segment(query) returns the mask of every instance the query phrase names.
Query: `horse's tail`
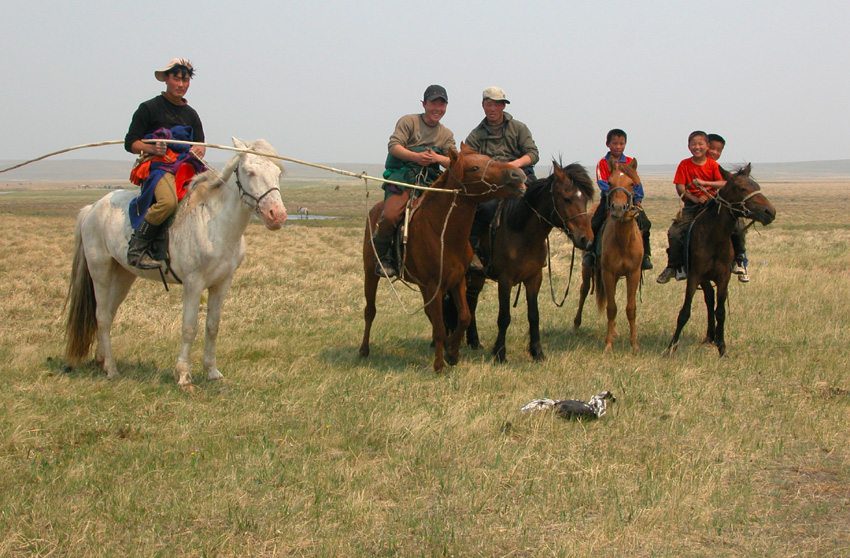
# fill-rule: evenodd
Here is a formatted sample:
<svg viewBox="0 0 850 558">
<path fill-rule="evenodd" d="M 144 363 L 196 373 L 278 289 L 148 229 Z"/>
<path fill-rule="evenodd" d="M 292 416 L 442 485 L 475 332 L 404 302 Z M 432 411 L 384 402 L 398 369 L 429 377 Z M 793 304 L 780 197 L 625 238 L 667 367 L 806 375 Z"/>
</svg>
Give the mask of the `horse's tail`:
<svg viewBox="0 0 850 558">
<path fill-rule="evenodd" d="M 607 299 L 604 281 L 602 280 L 601 265 L 601 255 L 597 255 L 597 260 L 593 270 L 595 294 L 597 307 L 599 312 L 606 310 L 607 306 Z"/>
<path fill-rule="evenodd" d="M 88 355 L 97 330 L 96 313 L 96 302 L 93 283 L 88 267 L 82 240 L 81 230 L 83 221 L 91 210 L 92 206 L 87 206 L 80 211 L 76 224 L 74 244 L 75 248 L 70 280 L 65 302 L 67 313 L 65 332 L 66 345 L 65 352 L 65 357 L 67 364 L 72 366 L 77 364 Z"/>
</svg>

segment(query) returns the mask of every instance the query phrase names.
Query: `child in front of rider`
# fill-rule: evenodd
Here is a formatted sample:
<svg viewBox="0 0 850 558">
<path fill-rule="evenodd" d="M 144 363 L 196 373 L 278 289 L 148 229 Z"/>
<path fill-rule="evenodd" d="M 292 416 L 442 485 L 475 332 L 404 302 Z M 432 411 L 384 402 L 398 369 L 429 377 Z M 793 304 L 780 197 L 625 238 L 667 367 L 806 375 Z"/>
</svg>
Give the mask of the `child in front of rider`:
<svg viewBox="0 0 850 558">
<path fill-rule="evenodd" d="M 692 156 L 680 162 L 675 173 L 674 182 L 677 194 L 683 201 L 681 216 L 674 220 L 668 231 L 668 265 L 655 280 L 659 283 L 667 283 L 673 276 L 678 280 L 683 280 L 688 276 L 684 266 L 684 237 L 690 224 L 703 207 L 704 204 L 715 197 L 718 190 L 726 184 L 722 177 L 718 163 L 706 155 L 709 149 L 708 137 L 705 132 L 698 130 L 688 135 L 688 148 Z"/>
<path fill-rule="evenodd" d="M 612 129 L 606 135 L 606 145 L 608 152 L 598 163 L 596 169 L 597 184 L 601 193 L 600 201 L 591 219 L 591 225 L 594 235 L 594 239 L 590 246 L 586 249 L 583 260 L 586 265 L 590 266 L 594 265 L 597 238 L 601 228 L 607 216 L 608 196 L 610 185 L 608 181 L 614 161 L 626 164 L 630 163 L 634 158 L 625 155 L 624 152 L 627 141 L 627 133 L 621 129 Z M 652 269 L 650 246 L 650 233 L 651 223 L 641 206 L 641 202 L 644 197 L 644 190 L 642 184 L 634 184 L 633 195 L 633 201 L 640 209 L 637 218 L 637 223 L 642 235 L 644 252 L 641 269 L 646 270 Z"/>
</svg>

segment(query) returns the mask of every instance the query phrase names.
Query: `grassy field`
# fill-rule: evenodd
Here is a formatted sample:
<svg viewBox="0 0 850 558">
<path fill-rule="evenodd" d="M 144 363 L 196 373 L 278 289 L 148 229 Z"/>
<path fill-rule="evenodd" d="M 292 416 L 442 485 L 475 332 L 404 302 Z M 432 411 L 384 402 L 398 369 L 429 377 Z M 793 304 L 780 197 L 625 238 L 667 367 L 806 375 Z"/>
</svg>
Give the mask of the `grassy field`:
<svg viewBox="0 0 850 558">
<path fill-rule="evenodd" d="M 92 365 L 64 372 L 62 308 L 70 265 L 76 210 L 104 193 L 93 189 L 17 191 L 0 196 L 0 409 L 0 556 L 345 556 L 850 556 L 850 319 L 850 183 L 761 183 L 779 212 L 775 224 L 749 233 L 752 283 L 732 285 L 727 332 L 728 359 L 701 345 L 706 311 L 699 299 L 675 358 L 659 356 L 672 335 L 684 284 L 657 285 L 647 273 L 638 310 L 640 354 L 630 354 L 626 335 L 617 340 L 615 354 L 603 357 L 604 319 L 589 305 L 581 330 L 572 331 L 578 282 L 563 309 L 543 299 L 540 315 L 547 361 L 534 363 L 525 351 L 527 331 L 523 305 L 514 310 L 506 365 L 493 364 L 488 351 L 461 350 L 461 362 L 439 377 L 431 371 L 430 329 L 418 293 L 399 287 L 403 308 L 384 283 L 380 291 L 370 359 L 358 359 L 363 307 L 360 250 L 365 208 L 381 197 L 375 189 L 346 179 L 286 183 L 283 197 L 293 217 L 298 206 L 340 218 L 326 221 L 292 221 L 275 234 L 254 223 L 247 232 L 248 254 L 225 305 L 217 357 L 225 381 L 205 382 L 195 355 L 196 390 L 181 392 L 172 376 L 180 335 L 180 288 L 167 293 L 156 282 L 137 283 L 120 312 L 112 335 L 121 378 L 110 382 Z M 594 422 L 569 422 L 545 413 L 521 415 L 520 406 L 538 397 L 585 399 L 606 388 L 619 398 L 604 418 Z M 646 184 L 656 266 L 663 264 L 664 232 L 676 208 L 671 185 L 659 179 Z M 480 301 L 479 326 L 485 346 L 495 339 L 496 292 L 491 283 Z M 555 289 L 563 293 L 571 255 L 567 240 L 553 235 Z"/>
</svg>

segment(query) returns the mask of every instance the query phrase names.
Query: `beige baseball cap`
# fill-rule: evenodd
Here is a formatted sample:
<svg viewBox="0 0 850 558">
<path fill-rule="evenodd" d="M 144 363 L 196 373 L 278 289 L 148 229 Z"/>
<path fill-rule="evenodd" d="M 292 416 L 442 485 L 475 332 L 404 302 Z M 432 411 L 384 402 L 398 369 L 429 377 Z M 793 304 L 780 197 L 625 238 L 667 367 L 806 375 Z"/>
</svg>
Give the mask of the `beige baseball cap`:
<svg viewBox="0 0 850 558">
<path fill-rule="evenodd" d="M 489 99 L 495 101 L 503 101 L 508 104 L 511 102 L 506 98 L 505 91 L 501 88 L 497 86 L 491 86 L 483 90 L 483 100 Z"/>
<path fill-rule="evenodd" d="M 154 74 L 156 79 L 161 82 L 165 82 L 167 73 L 176 66 L 185 66 L 189 71 L 190 77 L 193 73 L 193 67 L 191 63 L 188 59 L 180 58 L 173 58 L 162 68 L 158 70 L 155 70 Z"/>
</svg>

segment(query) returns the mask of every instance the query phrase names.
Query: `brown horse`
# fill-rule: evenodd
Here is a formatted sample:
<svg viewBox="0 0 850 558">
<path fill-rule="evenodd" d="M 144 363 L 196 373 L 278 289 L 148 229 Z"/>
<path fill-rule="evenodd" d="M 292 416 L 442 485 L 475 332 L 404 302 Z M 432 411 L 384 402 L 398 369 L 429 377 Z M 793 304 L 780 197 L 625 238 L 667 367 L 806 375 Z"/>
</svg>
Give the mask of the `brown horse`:
<svg viewBox="0 0 850 558">
<path fill-rule="evenodd" d="M 477 204 L 498 197 L 521 196 L 525 189 L 525 175 L 522 171 L 474 152 L 461 143 L 461 152 L 449 152 L 450 165 L 433 184 L 432 188 L 453 189 L 458 193 L 425 192 L 408 226 L 408 243 L 402 267 L 403 277 L 420 287 L 427 315 L 432 325 L 432 338 L 435 346 L 434 369 L 437 373 L 444 368 L 444 345 L 449 365 L 458 362 L 460 340 L 471 319 L 466 299 L 466 270 L 472 258 L 472 250 L 468 240 Z M 361 357 L 368 357 L 370 332 L 376 313 L 375 299 L 379 278 L 375 273 L 376 259 L 371 240 L 371 231 L 375 230 L 384 202 L 379 202 L 370 211 L 363 246 L 365 307 L 364 312 L 365 327 L 360 352 Z M 459 316 L 457 328 L 447 340 L 443 314 L 443 298 L 446 293 L 450 294 Z"/>
<path fill-rule="evenodd" d="M 641 182 L 636 170 L 637 162 L 633 160 L 627 164 L 611 161 L 612 172 L 609 179 L 610 187 L 608 194 L 608 213 L 599 244 L 601 251 L 600 257 L 594 260 L 599 263 L 592 266 L 583 265 L 579 304 L 574 321 L 574 328 L 580 327 L 584 302 L 593 281 L 596 288 L 596 301 L 599 311 L 607 310 L 607 330 L 604 352 L 610 352 L 613 348 L 613 341 L 616 336 L 616 287 L 620 277 L 625 277 L 627 284 L 627 299 L 626 312 L 630 330 L 630 342 L 633 352 L 638 352 L 636 321 L 636 295 L 641 277 L 641 262 L 644 254 L 642 238 L 636 219 L 641 210 L 634 202 L 634 185 Z"/>
<path fill-rule="evenodd" d="M 522 199 L 506 201 L 495 218 L 499 224 L 492 237 L 483 234 L 481 249 L 489 263 L 486 274 L 469 272 L 467 298 L 473 318 L 467 331 L 467 344 L 480 349 L 475 313 L 479 295 L 487 278 L 498 281 L 499 312 L 497 321 L 499 332 L 491 353 L 502 363 L 506 358 L 505 334 L 511 321 L 510 308 L 510 294 L 513 286 L 521 283 L 525 286 L 529 329 L 529 351 L 534 360 L 543 360 L 544 354 L 540 341 L 538 299 L 547 257 L 546 239 L 554 227 L 563 231 L 579 249 L 584 249 L 591 243 L 593 235 L 587 208 L 594 195 L 594 183 L 583 166 L 574 163 L 563 167 L 553 160 L 553 173 L 547 178 L 533 181 Z"/>
<path fill-rule="evenodd" d="M 732 262 L 734 257 L 731 239 L 738 218 L 750 219 L 767 226 L 776 218 L 776 210 L 762 192 L 758 183 L 750 177 L 751 165 L 749 164 L 735 173 L 730 173 L 721 168 L 721 173 L 726 183 L 693 222 L 687 252 L 688 275 L 684 303 L 679 313 L 675 332 L 664 354 L 674 354 L 678 346 L 680 335 L 690 316 L 693 297 L 698 286 L 702 286 L 707 312 L 707 331 L 703 342 L 716 344 L 721 357 L 726 354 L 726 347 L 724 334 L 725 320 L 725 309 Z M 717 288 L 716 305 L 712 280 Z"/>
</svg>

